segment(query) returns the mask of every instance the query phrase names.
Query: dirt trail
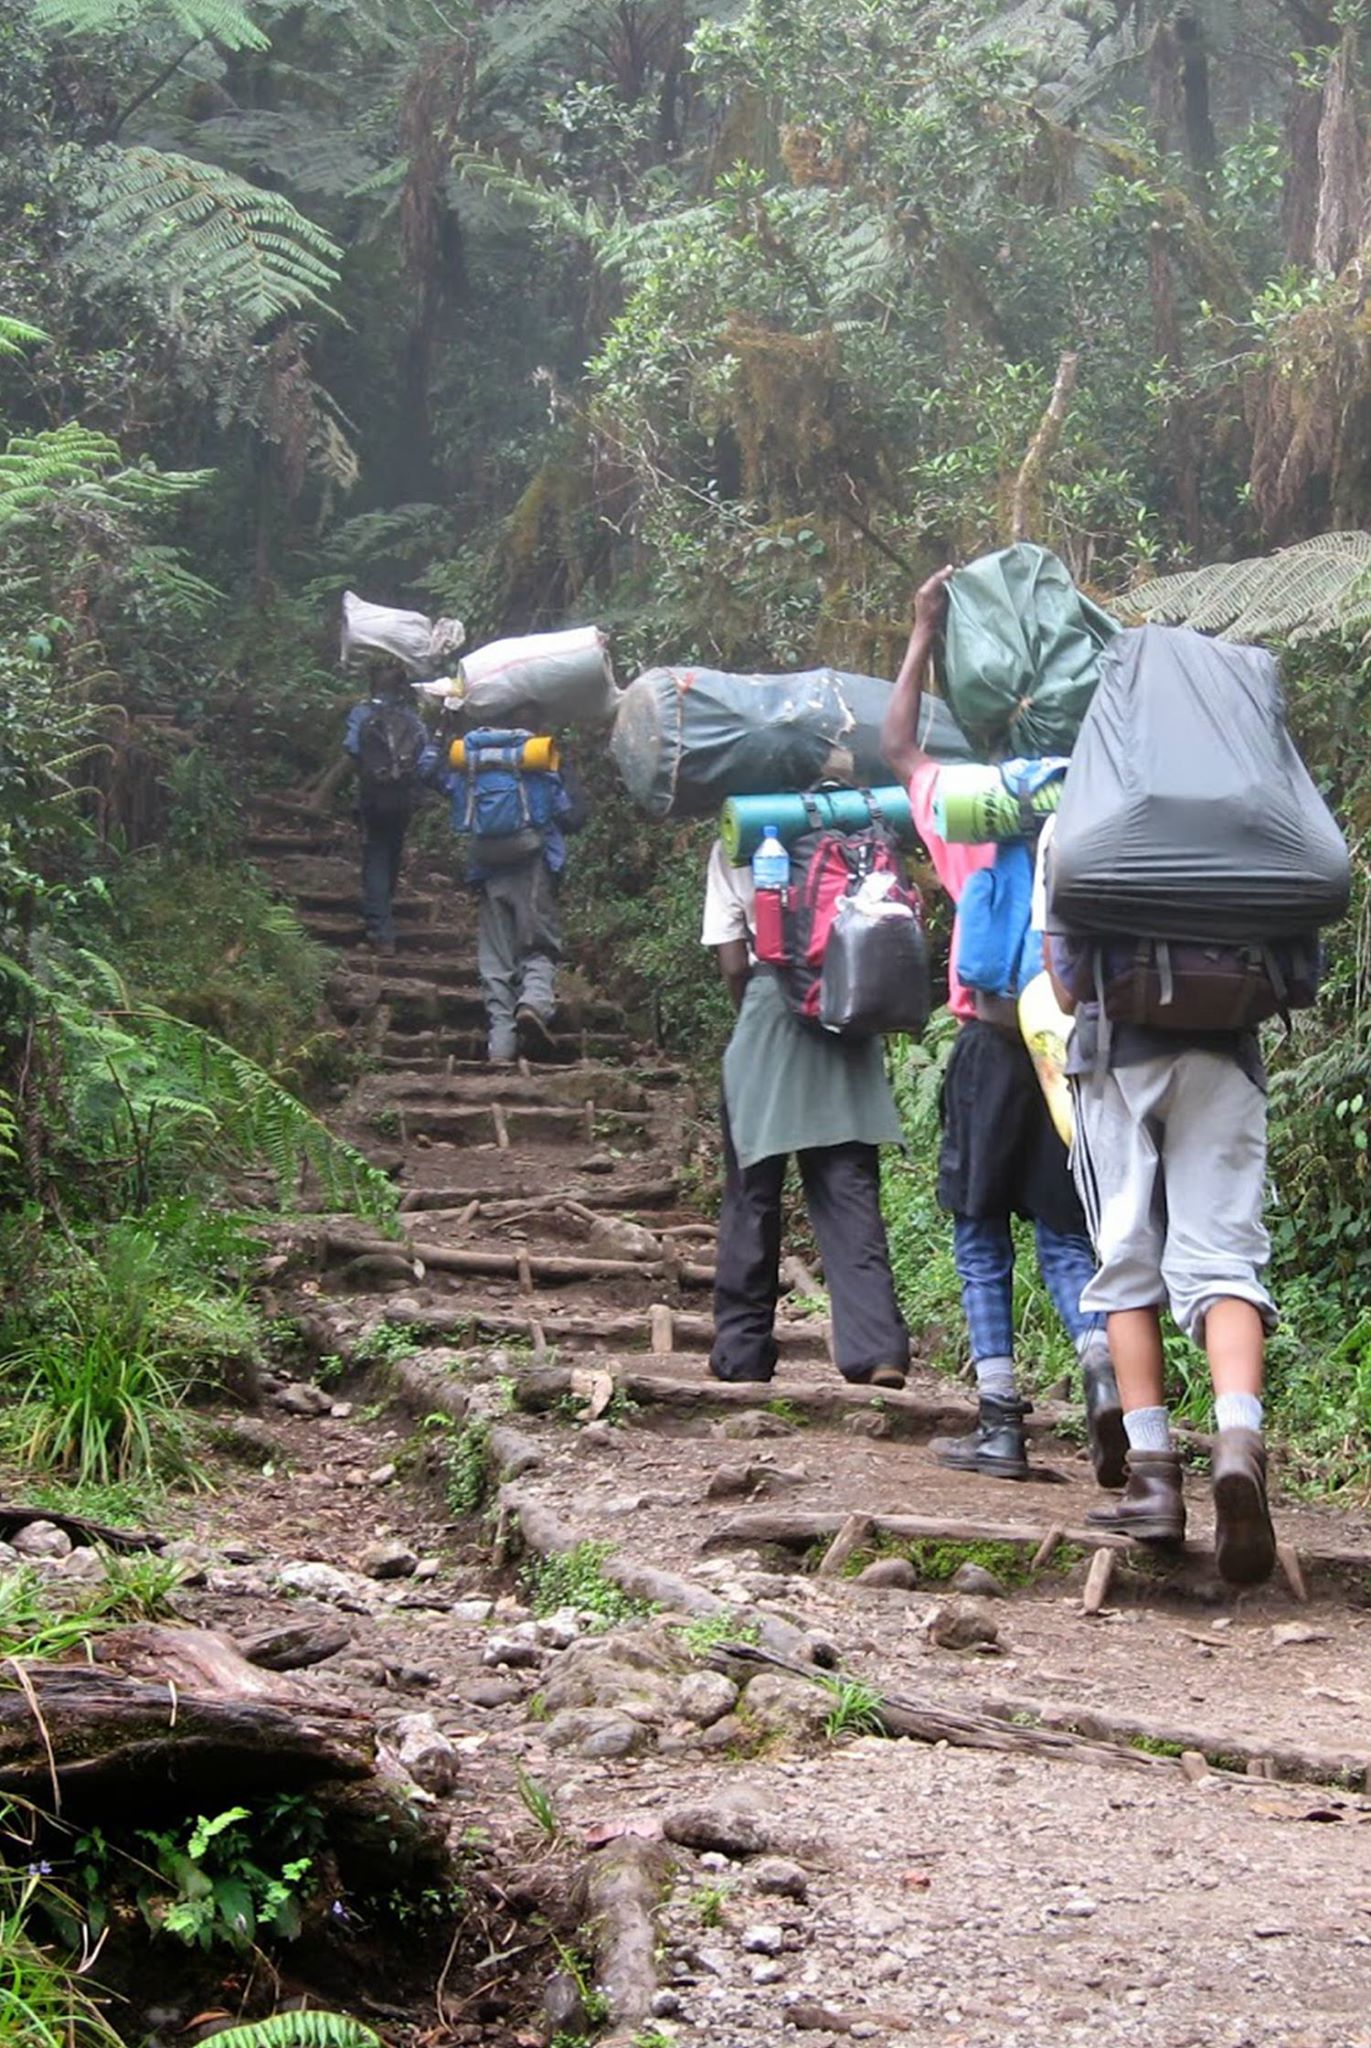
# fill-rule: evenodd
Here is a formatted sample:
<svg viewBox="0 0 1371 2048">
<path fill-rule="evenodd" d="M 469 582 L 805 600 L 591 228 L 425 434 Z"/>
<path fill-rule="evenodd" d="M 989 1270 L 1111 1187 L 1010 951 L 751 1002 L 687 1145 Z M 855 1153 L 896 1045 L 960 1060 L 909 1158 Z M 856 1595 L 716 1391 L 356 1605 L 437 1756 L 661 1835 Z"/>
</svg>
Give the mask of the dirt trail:
<svg viewBox="0 0 1371 2048">
<path fill-rule="evenodd" d="M 320 1356 L 350 1360 L 403 1334 L 418 1348 L 395 1364 L 352 1365 L 330 1413 L 291 1415 L 302 1389 L 278 1382 L 194 1530 L 211 1568 L 186 1609 L 243 1637 L 302 1611 L 277 1577 L 285 1563 L 316 1560 L 357 1575 L 369 1547 L 392 1539 L 412 1554 L 402 1578 L 350 1577 L 340 1599 L 352 1641 L 317 1668 L 317 1683 L 352 1691 L 385 1720 L 421 1708 L 457 1745 L 454 1830 L 479 1817 L 504 1842 L 527 1832 L 515 1767 L 549 1790 L 569 1840 L 630 1830 L 585 1865 L 627 1873 L 591 1934 L 617 2013 L 615 2041 L 762 2044 L 786 2040 L 1022 2048 L 1061 2043 L 1371 2048 L 1371 1533 L 1362 1517 L 1280 1504 L 1280 1531 L 1299 1551 L 1307 1601 L 1285 1580 L 1238 1600 L 1218 1589 L 1204 1551 L 1209 1519 L 1202 1476 L 1190 1481 L 1195 1556 L 1170 1575 L 1121 1554 L 1101 1612 L 1082 1612 L 1089 1554 L 1072 1538 L 1094 1496 L 1072 1409 L 1036 1417 L 1037 1482 L 1017 1488 L 945 1473 L 928 1459 L 927 1436 L 968 1404 L 943 1378 L 917 1373 L 904 1397 L 844 1391 L 826 1358 L 823 1324 L 789 1306 L 771 1390 L 716 1389 L 705 1373 L 712 1240 L 689 1202 L 684 1137 L 694 1110 L 679 1074 L 637 1045 L 619 1005 L 598 992 L 569 1002 L 559 1065 L 494 1073 L 484 1065 L 469 905 L 437 876 L 401 896 L 399 956 L 379 963 L 360 945 L 352 851 L 279 805 L 262 826 L 255 854 L 338 958 L 330 1000 L 371 1061 L 333 1120 L 398 1181 L 406 1239 L 388 1244 L 354 1219 L 305 1224 L 273 1290 Z M 655 1596 L 655 1619 L 596 1633 L 587 1611 L 550 1622 L 529 1615 L 511 1560 L 579 1540 L 605 1545 L 605 1572 Z M 718 1639 L 750 1640 L 821 1676 L 825 1666 L 929 1713 L 964 1717 L 945 1742 L 862 1733 L 872 1698 L 721 1656 Z M 814 1566 L 852 1515 L 872 1517 L 856 1562 L 919 1535 L 907 1584 L 873 1585 Z M 450 1511 L 433 1476 L 434 1445 L 485 1456 L 499 1487 L 494 1525 Z M 536 2039 L 494 1988 L 443 2039 Z M 1004 1596 L 960 1600 L 940 1581 L 965 1561 L 991 1565 Z M 635 1900 L 660 1894 L 655 1930 L 644 1940 Z M 1033 1553 L 1054 1528 L 1068 1537 L 1036 1570 Z M 959 1651 L 939 1639 L 956 1629 L 990 1639 Z M 448 1415 L 416 1451 L 416 1416 Z M 1065 1729 L 1088 1740 L 1045 1756 Z"/>
</svg>

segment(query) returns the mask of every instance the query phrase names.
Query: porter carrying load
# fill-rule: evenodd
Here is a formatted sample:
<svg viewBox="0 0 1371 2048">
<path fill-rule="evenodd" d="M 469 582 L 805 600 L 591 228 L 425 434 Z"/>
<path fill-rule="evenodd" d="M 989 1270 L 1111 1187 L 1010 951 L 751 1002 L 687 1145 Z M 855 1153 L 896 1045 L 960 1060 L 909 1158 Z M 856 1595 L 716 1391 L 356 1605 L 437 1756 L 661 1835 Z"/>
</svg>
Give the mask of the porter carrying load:
<svg viewBox="0 0 1371 2048">
<path fill-rule="evenodd" d="M 1300 759 L 1286 725 L 1278 666 L 1266 650 L 1209 639 L 1190 628 L 1152 626 L 1121 633 L 1103 664 L 1102 678 L 1073 754 L 1055 830 L 1048 920 L 1055 968 L 1077 1000 L 1101 1000 L 1107 1019 L 1184 1030 L 1238 1030 L 1314 1001 L 1318 982 L 1318 929 L 1345 913 L 1351 888 L 1347 845 Z"/>
<path fill-rule="evenodd" d="M 1069 753 L 1099 680 L 1100 655 L 1118 630 L 1115 621 L 1076 589 L 1063 563 L 1051 552 L 1028 542 L 974 560 L 949 579 L 941 672 L 943 686 L 956 721 L 982 755 L 1037 757 Z"/>
</svg>

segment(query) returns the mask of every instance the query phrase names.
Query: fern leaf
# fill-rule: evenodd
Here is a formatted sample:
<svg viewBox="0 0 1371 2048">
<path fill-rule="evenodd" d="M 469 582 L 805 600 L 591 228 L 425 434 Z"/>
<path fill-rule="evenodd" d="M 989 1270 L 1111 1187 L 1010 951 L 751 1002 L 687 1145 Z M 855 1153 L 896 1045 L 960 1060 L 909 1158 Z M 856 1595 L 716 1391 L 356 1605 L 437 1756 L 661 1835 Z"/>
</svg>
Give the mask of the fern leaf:
<svg viewBox="0 0 1371 2048">
<path fill-rule="evenodd" d="M 266 2019 L 230 2028 L 215 2037 L 217 2048 L 383 2048 L 380 2036 L 370 2027 L 354 2019 L 335 2013 L 304 2011 L 292 2013 L 278 2013 Z"/>
<path fill-rule="evenodd" d="M 1321 535 L 1266 556 L 1211 566 L 1147 581 L 1119 599 L 1119 609 L 1138 618 L 1187 624 L 1235 641 L 1284 640 L 1292 643 L 1342 630 L 1361 630 L 1371 625 L 1371 531 L 1345 530 Z"/>
<path fill-rule="evenodd" d="M 341 250 L 335 242 L 280 194 L 265 190 L 219 167 L 181 155 L 140 147 L 124 151 L 108 149 L 94 154 L 90 225 L 71 255 L 93 277 L 140 283 L 173 301 L 187 294 L 217 301 L 252 330 L 306 306 L 324 310 L 337 280 Z"/>
<path fill-rule="evenodd" d="M 198 41 L 212 41 L 227 51 L 266 50 L 271 40 L 245 10 L 230 0 L 161 0 L 161 4 L 147 4 L 147 0 L 35 0 L 32 12 L 36 27 L 69 35 L 122 35 L 163 14 L 179 32 Z"/>
<path fill-rule="evenodd" d="M 44 332 L 28 323 L 11 316 L 0 314 L 0 355 L 20 355 L 26 347 L 40 344 L 49 338 Z"/>
</svg>

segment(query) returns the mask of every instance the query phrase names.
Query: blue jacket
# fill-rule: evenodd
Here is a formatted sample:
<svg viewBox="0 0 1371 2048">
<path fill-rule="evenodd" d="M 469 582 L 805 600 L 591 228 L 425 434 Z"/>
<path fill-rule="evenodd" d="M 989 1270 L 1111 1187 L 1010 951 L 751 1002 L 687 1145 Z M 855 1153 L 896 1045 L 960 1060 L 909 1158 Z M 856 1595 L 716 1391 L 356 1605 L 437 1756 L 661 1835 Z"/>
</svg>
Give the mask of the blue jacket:
<svg viewBox="0 0 1371 2048">
<path fill-rule="evenodd" d="M 382 695 L 377 695 L 357 703 L 349 712 L 342 742 L 343 750 L 355 759 L 360 755 L 360 736 L 363 723 L 372 711 L 396 700 Z M 422 736 L 427 742 L 427 728 L 417 712 L 401 704 L 400 708 L 405 709 Z"/>
</svg>

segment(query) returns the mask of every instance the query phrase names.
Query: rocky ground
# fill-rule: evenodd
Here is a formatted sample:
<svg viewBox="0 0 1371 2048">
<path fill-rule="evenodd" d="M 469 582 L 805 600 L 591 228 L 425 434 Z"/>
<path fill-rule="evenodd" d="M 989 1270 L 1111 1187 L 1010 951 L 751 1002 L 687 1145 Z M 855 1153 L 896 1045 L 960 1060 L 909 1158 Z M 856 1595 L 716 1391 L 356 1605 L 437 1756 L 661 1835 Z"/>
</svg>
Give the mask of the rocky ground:
<svg viewBox="0 0 1371 2048">
<path fill-rule="evenodd" d="M 282 808 L 264 827 L 258 854 L 339 956 L 332 1001 L 371 1059 L 336 1120 L 401 1186 L 403 1239 L 330 1218 L 282 1234 L 269 1290 L 303 1335 L 293 1366 L 266 1381 L 258 1415 L 225 1414 L 214 1490 L 182 1510 L 183 1612 L 319 1689 L 363 1703 L 459 1839 L 484 1830 L 483 1857 L 554 1861 L 590 1967 L 584 1987 L 526 1934 L 551 2003 L 540 2017 L 517 1965 L 464 1954 L 461 2003 L 431 2003 L 429 2041 L 609 2038 L 625 2045 L 871 2042 L 896 2047 L 1356 2048 L 1371 2043 L 1370 1536 L 1361 1516 L 1280 1505 L 1290 1570 L 1262 1593 L 1234 1599 L 1213 1578 L 1202 1472 L 1192 1478 L 1193 1553 L 1166 1573 L 1131 1552 L 1100 1560 L 1079 1526 L 1093 1495 L 1074 1409 L 1037 1417 L 1038 1482 L 1017 1488 L 945 1474 L 928 1458 L 927 1437 L 968 1404 L 946 1381 L 918 1374 L 902 1397 L 843 1390 L 827 1362 L 822 1321 L 785 1312 L 781 1368 L 771 1389 L 718 1389 L 704 1373 L 712 1245 L 682 1178 L 695 1107 L 679 1074 L 641 1049 L 618 1006 L 591 990 L 569 1002 L 559 1065 L 493 1073 L 479 1062 L 481 1017 L 464 906 L 438 887 L 413 891 L 398 960 L 374 962 L 354 925 L 352 855 Z"/>
</svg>

